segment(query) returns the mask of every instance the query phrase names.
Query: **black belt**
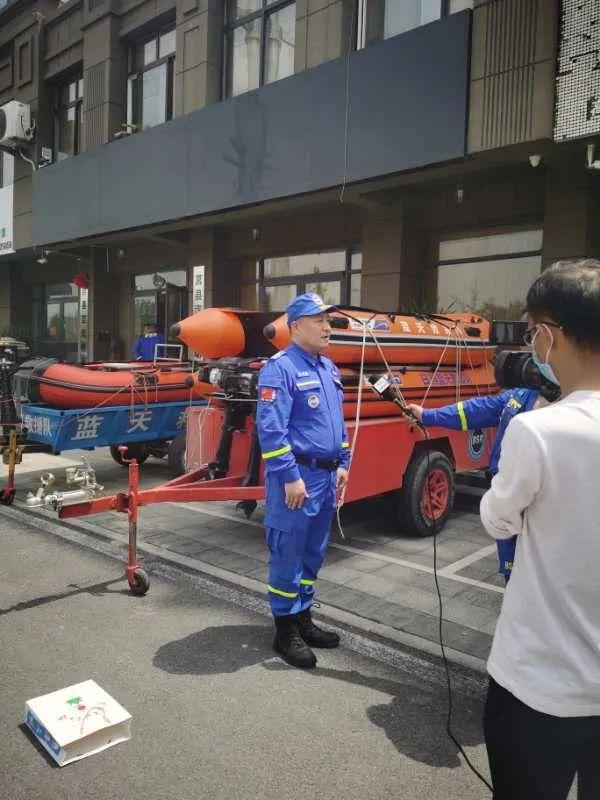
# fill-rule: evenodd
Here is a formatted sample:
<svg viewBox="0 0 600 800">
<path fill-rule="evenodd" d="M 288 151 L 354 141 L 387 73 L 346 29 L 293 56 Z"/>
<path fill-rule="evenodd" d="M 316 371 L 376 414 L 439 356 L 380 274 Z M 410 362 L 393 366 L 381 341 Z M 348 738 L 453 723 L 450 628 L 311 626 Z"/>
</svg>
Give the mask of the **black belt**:
<svg viewBox="0 0 600 800">
<path fill-rule="evenodd" d="M 339 459 L 327 460 L 322 460 L 308 457 L 303 455 L 294 454 L 297 463 L 312 468 L 316 468 L 334 472 L 339 466 Z"/>
</svg>

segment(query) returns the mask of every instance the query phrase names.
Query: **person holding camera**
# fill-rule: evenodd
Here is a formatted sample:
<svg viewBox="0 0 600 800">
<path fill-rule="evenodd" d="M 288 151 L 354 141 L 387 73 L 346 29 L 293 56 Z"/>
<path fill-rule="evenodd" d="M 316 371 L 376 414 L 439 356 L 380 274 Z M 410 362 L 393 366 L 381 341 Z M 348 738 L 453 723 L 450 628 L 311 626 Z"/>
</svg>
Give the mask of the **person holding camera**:
<svg viewBox="0 0 600 800">
<path fill-rule="evenodd" d="M 538 390 L 523 388 L 516 388 L 494 395 L 488 395 L 437 408 L 425 408 L 412 404 L 408 406 L 409 410 L 424 427 L 438 427 L 464 431 L 495 427 L 497 430 L 489 456 L 488 469 L 492 476 L 497 472 L 503 438 L 510 422 L 517 415 L 545 403 Z M 513 565 L 516 542 L 516 536 L 505 540 L 497 540 L 499 566 L 498 570 L 508 584 Z"/>
<path fill-rule="evenodd" d="M 538 277 L 526 295 L 529 325 L 526 337 L 542 374 L 561 385 L 562 399 L 532 414 L 519 414 L 506 430 L 497 473 L 481 503 L 481 521 L 492 537 L 502 541 L 517 535 L 515 566 L 505 594 L 488 662 L 489 684 L 483 727 L 496 800 L 565 800 L 577 772 L 579 800 L 600 798 L 600 599 L 598 573 L 600 558 L 600 531 L 598 509 L 600 462 L 600 261 L 557 262 Z"/>
</svg>

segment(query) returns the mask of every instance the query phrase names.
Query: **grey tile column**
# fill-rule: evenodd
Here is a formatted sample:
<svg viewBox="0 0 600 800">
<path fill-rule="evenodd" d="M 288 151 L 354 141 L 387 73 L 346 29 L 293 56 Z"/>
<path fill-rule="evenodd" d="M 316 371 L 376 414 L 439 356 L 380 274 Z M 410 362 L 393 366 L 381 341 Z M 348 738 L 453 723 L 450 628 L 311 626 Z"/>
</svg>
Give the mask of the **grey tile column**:
<svg viewBox="0 0 600 800">
<path fill-rule="evenodd" d="M 83 49 L 84 95 L 83 120 L 84 124 L 84 146 L 86 150 L 111 141 L 126 119 L 126 46 L 119 41 L 119 21 L 114 12 L 117 0 L 84 0 L 84 45 Z"/>
<path fill-rule="evenodd" d="M 221 96 L 221 66 L 223 31 L 223 4 L 215 0 L 178 0 L 177 9 L 174 117 L 194 111 L 218 101 Z"/>
<path fill-rule="evenodd" d="M 406 230 L 406 223 L 402 208 L 398 206 L 391 210 L 386 210 L 366 221 L 363 227 L 362 242 L 363 261 L 362 274 L 362 304 L 369 307 L 389 311 L 407 307 L 411 287 L 406 287 L 404 261 Z"/>
</svg>

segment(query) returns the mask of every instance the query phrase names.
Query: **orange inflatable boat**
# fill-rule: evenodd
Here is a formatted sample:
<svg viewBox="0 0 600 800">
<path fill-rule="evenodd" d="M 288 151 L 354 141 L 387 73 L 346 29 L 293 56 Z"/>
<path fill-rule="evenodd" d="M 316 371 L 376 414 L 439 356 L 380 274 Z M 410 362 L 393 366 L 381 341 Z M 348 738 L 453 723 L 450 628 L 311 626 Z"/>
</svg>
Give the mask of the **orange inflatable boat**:
<svg viewBox="0 0 600 800">
<path fill-rule="evenodd" d="M 346 312 L 342 309 L 331 314 L 332 333 L 329 345 L 325 352 L 336 364 L 356 364 L 361 362 L 364 323 L 368 326 L 365 347 L 365 363 L 383 364 L 382 352 L 389 363 L 414 364 L 433 364 L 478 366 L 491 358 L 496 349 L 489 344 L 489 323 L 475 314 L 452 314 L 441 316 L 396 315 L 352 309 Z M 203 358 L 244 357 L 267 356 L 288 346 L 290 339 L 286 315 L 265 314 L 228 308 L 211 308 L 199 312 L 183 320 L 172 328 L 171 332 Z"/>
<path fill-rule="evenodd" d="M 440 316 L 418 316 L 377 314 L 367 311 L 352 310 L 346 314 L 341 310 L 330 315 L 332 329 L 330 343 L 325 352 L 336 364 L 355 364 L 361 362 L 363 338 L 365 338 L 365 363 L 383 363 L 382 352 L 389 363 L 454 365 L 461 362 L 470 366 L 482 365 L 496 350 L 489 345 L 489 323 L 476 315 L 468 314 L 455 314 Z M 265 335 L 279 351 L 290 344 L 290 334 L 284 314 L 265 328 Z"/>
<path fill-rule="evenodd" d="M 80 366 L 62 363 L 53 359 L 40 358 L 27 361 L 20 365 L 13 378 L 14 395 L 23 402 L 44 403 L 54 408 L 61 409 L 92 408 L 98 406 L 116 406 L 140 403 L 179 402 L 194 399 L 202 399 L 206 394 L 214 391 L 214 386 L 200 383 L 192 372 L 192 365 L 179 362 L 165 362 L 158 365 L 143 362 L 119 363 L 96 363 Z"/>
</svg>

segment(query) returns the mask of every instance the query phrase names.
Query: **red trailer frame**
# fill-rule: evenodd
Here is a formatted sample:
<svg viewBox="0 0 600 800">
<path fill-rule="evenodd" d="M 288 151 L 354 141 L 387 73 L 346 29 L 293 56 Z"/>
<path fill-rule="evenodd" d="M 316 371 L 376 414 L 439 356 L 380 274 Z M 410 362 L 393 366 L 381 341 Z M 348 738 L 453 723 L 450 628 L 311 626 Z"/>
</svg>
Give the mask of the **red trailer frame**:
<svg viewBox="0 0 600 800">
<path fill-rule="evenodd" d="M 433 453 L 440 454 L 449 461 L 454 471 L 483 469 L 487 464 L 491 431 L 466 432 L 431 429 L 426 439 L 417 427 L 401 416 L 361 420 L 356 443 L 345 500 L 349 502 L 405 488 L 405 479 L 416 459 L 430 459 Z M 209 466 L 203 466 L 160 486 L 143 490 L 139 489 L 139 465 L 135 459 L 129 460 L 129 483 L 127 491 L 64 507 L 59 510 L 59 518 L 66 519 L 113 510 L 129 514 L 129 544 L 126 577 L 134 594 L 145 594 L 149 587 L 149 577 L 137 562 L 137 526 L 140 507 L 160 502 L 257 501 L 265 498 L 261 467 L 258 481 L 248 486 L 248 466 L 251 455 L 254 424 L 252 416 L 247 414 L 242 428 L 232 433 L 227 473 L 224 477 L 213 478 L 214 473 Z M 433 468 L 427 472 L 421 498 L 426 513 L 434 521 L 445 515 L 453 490 L 447 479 L 447 472 L 432 462 Z M 197 409 L 194 413 L 224 415 L 219 409 Z M 348 429 L 351 442 L 354 434 L 354 425 L 350 422 Z M 188 438 L 192 428 L 188 415 Z M 126 447 L 121 447 L 125 461 Z"/>
</svg>

